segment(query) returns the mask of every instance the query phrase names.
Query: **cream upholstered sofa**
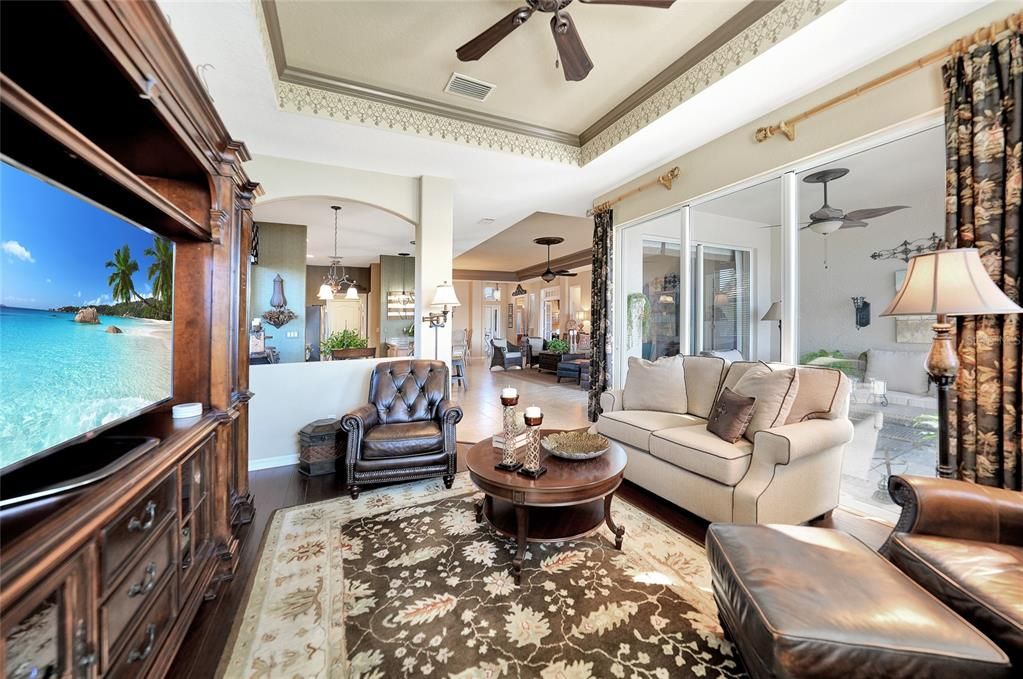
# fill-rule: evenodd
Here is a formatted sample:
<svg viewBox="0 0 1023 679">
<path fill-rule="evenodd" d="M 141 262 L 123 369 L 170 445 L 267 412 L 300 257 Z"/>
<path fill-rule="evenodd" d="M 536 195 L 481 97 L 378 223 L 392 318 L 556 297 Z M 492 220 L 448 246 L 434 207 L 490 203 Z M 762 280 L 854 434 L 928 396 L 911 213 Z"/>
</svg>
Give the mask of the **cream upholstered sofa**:
<svg viewBox="0 0 1023 679">
<path fill-rule="evenodd" d="M 838 505 L 843 447 L 852 439 L 853 427 L 847 416 L 850 387 L 849 379 L 838 370 L 799 366 L 797 392 L 784 425 L 756 432 L 751 443 L 743 438 L 732 445 L 707 430 L 707 420 L 720 389 L 734 386 L 754 362 L 727 363 L 718 357 L 685 356 L 683 362 L 686 414 L 627 409 L 622 390 L 611 390 L 601 395 L 602 412 L 594 429 L 621 444 L 627 454 L 626 479 L 710 521 L 742 523 L 801 523 L 829 512 Z"/>
</svg>

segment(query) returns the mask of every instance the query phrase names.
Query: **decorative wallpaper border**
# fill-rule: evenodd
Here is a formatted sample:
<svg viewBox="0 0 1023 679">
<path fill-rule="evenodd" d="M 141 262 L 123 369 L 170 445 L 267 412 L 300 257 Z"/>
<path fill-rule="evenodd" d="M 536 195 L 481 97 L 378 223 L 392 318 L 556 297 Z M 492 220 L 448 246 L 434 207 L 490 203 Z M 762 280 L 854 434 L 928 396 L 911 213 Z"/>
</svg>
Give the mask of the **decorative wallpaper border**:
<svg viewBox="0 0 1023 679">
<path fill-rule="evenodd" d="M 786 0 L 690 69 L 626 114 L 583 146 L 580 165 L 585 165 L 675 108 L 693 96 L 821 16 L 827 4 L 834 5 L 838 3 L 822 0 Z"/>
<path fill-rule="evenodd" d="M 265 14 L 260 0 L 251 0 L 257 17 L 279 108 L 284 111 L 300 113 L 477 147 L 576 166 L 584 166 L 726 75 L 813 21 L 835 4 L 837 0 L 785 0 L 721 47 L 633 109 L 581 147 L 399 106 L 281 80 L 275 63 Z"/>
</svg>

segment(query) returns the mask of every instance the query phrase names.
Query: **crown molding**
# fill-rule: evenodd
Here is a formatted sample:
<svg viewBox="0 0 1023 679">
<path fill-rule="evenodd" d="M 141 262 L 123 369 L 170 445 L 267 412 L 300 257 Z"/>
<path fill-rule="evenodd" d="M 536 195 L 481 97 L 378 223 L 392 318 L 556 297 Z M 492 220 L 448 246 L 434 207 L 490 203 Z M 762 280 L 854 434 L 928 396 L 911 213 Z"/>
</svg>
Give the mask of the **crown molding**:
<svg viewBox="0 0 1023 679">
<path fill-rule="evenodd" d="M 594 139 L 602 132 L 696 65 L 705 58 L 747 29 L 780 4 L 784 0 L 758 0 L 750 3 L 670 65 L 583 131 L 579 136 L 582 146 Z"/>
<path fill-rule="evenodd" d="M 749 4 L 675 62 L 578 135 L 338 78 L 287 64 L 275 0 L 252 0 L 258 17 L 280 109 L 385 129 L 578 166 L 587 164 L 784 38 L 812 22 L 842 0 L 761 0 Z"/>
<path fill-rule="evenodd" d="M 483 270 L 461 269 L 454 269 L 452 275 L 452 280 L 456 281 L 511 282 L 516 282 L 519 280 L 514 272 Z"/>
</svg>

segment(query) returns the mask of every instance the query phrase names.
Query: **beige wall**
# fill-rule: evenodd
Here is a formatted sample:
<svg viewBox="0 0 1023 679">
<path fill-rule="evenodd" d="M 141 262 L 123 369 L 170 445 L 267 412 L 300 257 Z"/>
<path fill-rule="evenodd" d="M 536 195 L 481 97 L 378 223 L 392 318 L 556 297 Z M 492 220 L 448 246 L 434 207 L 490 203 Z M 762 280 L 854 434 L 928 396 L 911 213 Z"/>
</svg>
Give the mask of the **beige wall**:
<svg viewBox="0 0 1023 679">
<path fill-rule="evenodd" d="M 797 126 L 795 142 L 790 142 L 781 134 L 760 144 L 754 142 L 753 133 L 759 127 L 777 123 L 942 47 L 1023 7 L 1023 0 L 1003 0 L 991 4 L 801 99 L 667 163 L 635 180 L 594 198 L 594 203 L 607 200 L 637 185 L 651 180 L 677 164 L 682 174 L 670 191 L 655 189 L 644 191 L 615 207 L 615 223 L 621 224 L 785 165 L 920 116 L 939 111 L 942 106 L 942 90 L 939 64 L 930 66 L 819 115 Z"/>
</svg>

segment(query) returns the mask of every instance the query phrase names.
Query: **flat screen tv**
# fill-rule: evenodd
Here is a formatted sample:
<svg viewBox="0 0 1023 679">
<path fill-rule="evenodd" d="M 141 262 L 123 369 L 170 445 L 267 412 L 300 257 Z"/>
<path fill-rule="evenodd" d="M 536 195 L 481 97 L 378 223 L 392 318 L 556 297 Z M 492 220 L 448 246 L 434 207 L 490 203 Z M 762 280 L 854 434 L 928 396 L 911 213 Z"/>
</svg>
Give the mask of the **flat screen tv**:
<svg viewBox="0 0 1023 679">
<path fill-rule="evenodd" d="M 174 246 L 170 241 L 3 156 L 0 166 L 0 475 L 9 480 L 12 472 L 29 464 L 49 464 L 40 458 L 95 437 L 98 433 L 156 406 L 172 396 L 172 334 Z"/>
</svg>

